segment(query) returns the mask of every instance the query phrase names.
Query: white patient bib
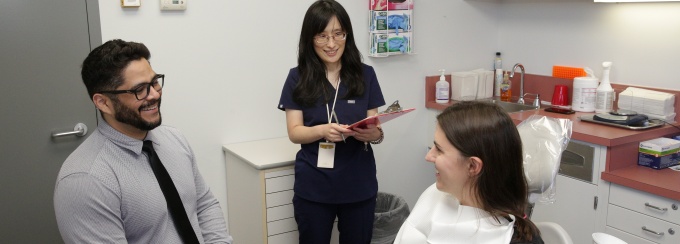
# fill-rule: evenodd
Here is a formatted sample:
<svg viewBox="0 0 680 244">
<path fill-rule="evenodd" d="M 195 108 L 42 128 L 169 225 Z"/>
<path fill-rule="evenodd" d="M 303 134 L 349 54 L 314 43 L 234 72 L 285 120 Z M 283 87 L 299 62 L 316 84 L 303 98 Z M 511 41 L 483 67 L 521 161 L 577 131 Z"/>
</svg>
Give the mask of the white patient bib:
<svg viewBox="0 0 680 244">
<path fill-rule="evenodd" d="M 463 244 L 500 243 L 510 243 L 513 233 L 514 218 L 511 214 L 512 223 L 503 218 L 499 218 L 500 223 L 496 222 L 489 214 L 482 210 L 472 207 L 460 205 L 458 200 L 453 196 L 438 190 L 435 183 L 423 192 L 407 219 L 401 227 L 394 243 L 399 244 L 420 244 L 424 243 L 433 244 L 450 244 L 459 243 Z"/>
</svg>

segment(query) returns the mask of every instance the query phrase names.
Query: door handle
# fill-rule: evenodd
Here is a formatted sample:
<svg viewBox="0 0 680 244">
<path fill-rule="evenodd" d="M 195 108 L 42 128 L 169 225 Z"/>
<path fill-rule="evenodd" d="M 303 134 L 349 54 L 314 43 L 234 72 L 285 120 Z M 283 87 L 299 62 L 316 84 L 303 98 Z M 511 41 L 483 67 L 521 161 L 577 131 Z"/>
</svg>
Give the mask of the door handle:
<svg viewBox="0 0 680 244">
<path fill-rule="evenodd" d="M 71 135 L 75 135 L 79 137 L 85 136 L 87 132 L 87 126 L 83 123 L 77 123 L 74 128 L 73 131 L 63 132 L 55 132 L 51 134 L 52 138 L 67 136 Z"/>
</svg>

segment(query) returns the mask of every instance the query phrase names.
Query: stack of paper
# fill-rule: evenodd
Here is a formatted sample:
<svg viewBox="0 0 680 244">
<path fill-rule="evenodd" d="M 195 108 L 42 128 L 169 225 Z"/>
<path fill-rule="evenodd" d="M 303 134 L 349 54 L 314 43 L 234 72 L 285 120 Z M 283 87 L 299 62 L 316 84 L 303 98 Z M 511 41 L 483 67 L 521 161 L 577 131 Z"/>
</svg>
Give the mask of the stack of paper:
<svg viewBox="0 0 680 244">
<path fill-rule="evenodd" d="M 635 111 L 638 113 L 647 115 L 651 118 L 655 118 L 669 121 L 673 121 L 675 118 L 675 107 L 674 109 L 675 98 L 674 94 L 633 87 L 629 87 L 619 94 L 618 105 L 619 109 L 625 109 Z"/>
</svg>

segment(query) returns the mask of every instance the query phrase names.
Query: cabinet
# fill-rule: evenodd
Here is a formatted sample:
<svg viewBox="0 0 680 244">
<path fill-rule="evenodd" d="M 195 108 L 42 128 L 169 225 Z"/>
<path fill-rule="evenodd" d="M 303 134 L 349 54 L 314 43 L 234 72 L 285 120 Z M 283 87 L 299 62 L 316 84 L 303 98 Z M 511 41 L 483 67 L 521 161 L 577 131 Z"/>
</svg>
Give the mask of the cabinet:
<svg viewBox="0 0 680 244">
<path fill-rule="evenodd" d="M 615 184 L 611 184 L 606 225 L 608 233 L 616 236 L 629 243 L 660 243 L 664 244 L 669 243 L 680 243 L 680 209 L 680 202 Z M 619 230 L 610 232 L 612 230 Z"/>
<path fill-rule="evenodd" d="M 570 152 L 577 157 L 592 158 L 592 167 L 586 167 L 589 163 L 574 165 L 572 161 L 565 161 L 565 154 L 563 153 L 561 165 L 567 166 L 563 164 L 570 163 L 569 167 L 562 169 L 556 178 L 555 187 L 555 202 L 552 204 L 536 204 L 531 218 L 532 222 L 554 222 L 560 225 L 568 232 L 574 243 L 592 243 L 592 233 L 604 231 L 600 219 L 604 219 L 606 215 L 606 206 L 599 206 L 601 199 L 606 199 L 606 195 L 603 195 L 599 189 L 601 184 L 608 185 L 608 183 L 600 181 L 599 175 L 604 166 L 606 157 L 606 147 L 589 143 L 572 140 L 570 143 L 576 143 L 580 146 L 590 147 L 594 150 L 585 151 L 593 155 L 584 155 L 584 152 Z M 591 177 L 573 177 L 573 170 L 580 167 L 591 170 Z M 585 180 L 581 178 L 590 179 L 592 180 Z"/>
<path fill-rule="evenodd" d="M 233 238 L 235 243 L 294 244 L 298 243 L 297 225 L 295 221 L 292 201 L 294 194 L 293 189 L 295 177 L 294 172 L 294 159 L 301 146 L 291 143 L 288 137 L 223 145 L 225 155 L 227 178 L 227 204 L 229 231 Z M 332 243 L 338 243 L 338 233 L 335 227 L 332 238 Z"/>
</svg>

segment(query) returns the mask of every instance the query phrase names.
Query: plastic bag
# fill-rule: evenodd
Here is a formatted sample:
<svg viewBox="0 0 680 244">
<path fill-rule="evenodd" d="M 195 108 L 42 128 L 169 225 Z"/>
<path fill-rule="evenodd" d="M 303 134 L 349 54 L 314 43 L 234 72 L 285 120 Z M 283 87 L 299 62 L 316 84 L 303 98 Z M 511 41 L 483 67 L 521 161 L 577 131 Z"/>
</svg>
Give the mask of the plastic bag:
<svg viewBox="0 0 680 244">
<path fill-rule="evenodd" d="M 522 122 L 517 126 L 523 145 L 524 158 L 523 163 L 525 175 L 529 189 L 529 202 L 532 204 L 536 202 L 543 203 L 554 203 L 555 199 L 555 180 L 559 168 L 562 152 L 566 149 L 571 137 L 572 129 L 572 122 L 567 119 L 561 119 L 538 115 L 533 115 L 526 120 Z"/>
<path fill-rule="evenodd" d="M 409 215 L 410 211 L 408 205 L 404 199 L 398 196 L 391 194 L 382 192 L 378 192 L 374 217 L 373 235 L 372 236 L 371 244 L 389 244 L 393 243 L 400 228 L 403 223 Z"/>
</svg>

